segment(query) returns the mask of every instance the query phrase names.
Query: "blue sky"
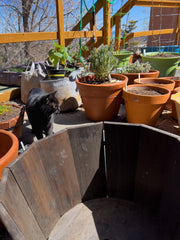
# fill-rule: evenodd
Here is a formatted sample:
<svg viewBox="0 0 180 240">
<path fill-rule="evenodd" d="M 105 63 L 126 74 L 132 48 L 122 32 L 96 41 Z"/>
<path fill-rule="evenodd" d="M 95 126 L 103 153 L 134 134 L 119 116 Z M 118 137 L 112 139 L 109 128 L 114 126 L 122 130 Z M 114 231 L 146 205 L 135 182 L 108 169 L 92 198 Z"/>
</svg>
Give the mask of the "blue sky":
<svg viewBox="0 0 180 240">
<path fill-rule="evenodd" d="M 138 21 L 136 25 L 137 25 L 137 27 L 135 31 L 143 31 L 148 30 L 149 26 L 149 25 L 150 7 L 140 7 L 134 6 L 129 12 L 129 13 L 125 15 L 122 19 L 122 25 L 124 22 L 125 24 L 127 20 L 131 20 Z M 112 4 L 111 5 L 111 15 L 114 15 L 121 7 L 122 6 L 128 1 L 126 0 L 114 0 L 116 1 Z M 88 7 L 89 8 L 92 6 L 93 0 L 85 0 Z M 100 15 L 98 19 L 97 17 L 97 21 L 103 21 L 99 19 L 101 18 Z M 83 8 L 85 9 L 85 7 L 83 4 Z M 98 0 L 100 1 L 102 0 Z"/>
</svg>

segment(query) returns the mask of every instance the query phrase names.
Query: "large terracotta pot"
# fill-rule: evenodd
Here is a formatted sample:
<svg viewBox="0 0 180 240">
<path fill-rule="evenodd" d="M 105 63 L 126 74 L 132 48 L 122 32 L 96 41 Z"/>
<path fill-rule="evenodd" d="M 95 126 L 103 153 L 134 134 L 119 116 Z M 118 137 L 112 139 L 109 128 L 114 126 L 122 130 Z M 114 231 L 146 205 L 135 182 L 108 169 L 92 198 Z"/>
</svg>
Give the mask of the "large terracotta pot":
<svg viewBox="0 0 180 240">
<path fill-rule="evenodd" d="M 156 123 L 161 114 L 166 103 L 170 95 L 170 91 L 168 89 L 160 87 L 149 85 L 137 84 L 133 84 L 135 85 L 130 85 L 126 87 L 128 88 L 123 88 L 123 97 L 125 101 L 125 106 L 126 110 L 127 120 L 130 123 L 135 123 L 146 124 L 151 126 L 155 126 Z M 128 91 L 130 89 L 135 89 L 139 91 L 142 90 L 148 90 L 152 89 L 157 91 L 161 93 L 163 93 L 163 95 L 141 95 L 141 93 L 136 94 Z"/>
<path fill-rule="evenodd" d="M 21 107 L 15 104 L 5 104 L 8 105 L 12 105 L 20 109 L 21 109 L 20 114 L 17 116 L 13 117 L 13 118 L 3 122 L 0 122 L 0 129 L 7 130 L 11 132 L 15 135 L 16 135 L 17 138 L 21 138 L 22 136 L 23 125 L 24 117 L 25 108 L 23 107 Z"/>
<path fill-rule="evenodd" d="M 151 70 L 147 73 L 140 73 L 140 79 L 141 78 L 157 78 L 159 75 L 159 71 L 157 70 Z M 139 74 L 139 73 L 124 73 L 122 74 L 128 77 L 128 85 L 133 84 L 134 84 L 134 79 L 137 79 Z"/>
<path fill-rule="evenodd" d="M 122 99 L 122 90 L 125 85 L 126 85 L 128 80 L 127 77 L 120 74 L 111 74 L 111 77 L 116 79 L 121 80 L 121 81 L 114 83 L 103 84 L 97 85 L 99 84 L 87 84 L 82 82 L 84 78 L 89 77 L 93 77 L 91 76 L 87 76 L 76 80 L 77 86 L 79 90 L 82 100 L 83 106 L 85 110 L 86 117 L 91 120 L 96 121 L 101 121 L 110 120 L 114 119 L 117 115 L 119 110 Z"/>
<path fill-rule="evenodd" d="M 2 173 L 4 168 L 14 160 L 18 155 L 18 151 L 19 143 L 17 137 L 12 133 L 5 130 L 0 129 L 0 177 L 1 179 Z"/>
</svg>

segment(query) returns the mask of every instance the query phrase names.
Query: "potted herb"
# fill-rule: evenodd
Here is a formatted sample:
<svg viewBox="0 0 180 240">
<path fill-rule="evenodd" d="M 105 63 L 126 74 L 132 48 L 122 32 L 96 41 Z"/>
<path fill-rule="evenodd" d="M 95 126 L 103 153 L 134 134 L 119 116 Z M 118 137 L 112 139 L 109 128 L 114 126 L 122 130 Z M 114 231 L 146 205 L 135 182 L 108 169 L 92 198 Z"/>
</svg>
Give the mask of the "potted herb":
<svg viewBox="0 0 180 240">
<path fill-rule="evenodd" d="M 73 60 L 69 53 L 67 48 L 58 44 L 54 41 L 53 44 L 54 48 L 49 51 L 48 54 L 48 64 L 46 64 L 47 76 L 42 80 L 40 80 L 40 85 L 43 90 L 48 93 L 55 91 L 57 92 L 56 95 L 59 101 L 60 105 L 61 112 L 65 112 L 72 111 L 78 108 L 81 104 L 81 99 L 77 90 L 76 83 L 72 81 L 70 81 L 67 75 L 67 72 L 70 72 L 76 69 L 74 68 L 69 68 L 68 66 Z"/>
<path fill-rule="evenodd" d="M 114 119 L 117 115 L 121 103 L 122 97 L 121 95 L 122 89 L 127 83 L 127 77 L 120 74 L 114 74 L 110 72 L 116 67 L 117 63 L 117 59 L 113 55 L 113 46 L 103 45 L 98 49 L 94 48 L 91 53 L 90 58 L 90 70 L 93 74 L 82 76 L 76 80 L 77 85 L 81 96 L 84 109 L 85 109 L 86 117 L 91 120 L 96 121 L 110 120 Z"/>
<path fill-rule="evenodd" d="M 9 103 L 0 103 L 0 129 L 7 130 L 13 133 L 17 138 L 21 138 L 22 136 L 23 123 L 24 119 L 24 114 L 25 108 L 15 104 Z"/>
<path fill-rule="evenodd" d="M 66 77 L 65 76 L 65 73 L 69 71 L 71 71 L 73 70 L 67 67 L 68 61 L 69 63 L 73 62 L 73 60 L 68 52 L 68 49 L 64 46 L 57 44 L 54 40 L 53 42 L 53 49 L 51 49 L 48 53 L 48 60 L 45 65 L 47 70 L 47 78 L 45 79 L 52 80 L 62 78 Z"/>
<path fill-rule="evenodd" d="M 140 78 L 146 78 L 148 77 L 153 78 L 157 78 L 159 76 L 159 72 L 158 70 L 154 70 L 150 69 L 151 67 L 151 66 L 148 62 L 146 63 L 141 63 L 137 60 L 136 62 L 132 63 L 128 63 L 127 65 L 123 65 L 121 70 L 122 74 L 128 77 L 128 85 L 132 84 L 134 83 L 134 79 L 137 79 L 140 75 Z"/>
<path fill-rule="evenodd" d="M 149 52 L 151 53 L 147 53 L 143 56 L 142 57 L 142 61 L 144 62 L 148 62 L 150 63 L 152 68 L 160 71 L 159 77 L 163 77 L 174 76 L 176 72 L 177 67 L 180 59 L 180 54 L 171 52 Z"/>
<path fill-rule="evenodd" d="M 171 91 L 166 88 L 151 85 L 135 84 L 134 85 L 130 85 L 125 88 L 123 88 L 123 98 L 125 103 L 127 122 L 131 123 L 135 123 L 146 124 L 154 127 L 163 110 L 170 96 L 170 92 Z"/>
</svg>

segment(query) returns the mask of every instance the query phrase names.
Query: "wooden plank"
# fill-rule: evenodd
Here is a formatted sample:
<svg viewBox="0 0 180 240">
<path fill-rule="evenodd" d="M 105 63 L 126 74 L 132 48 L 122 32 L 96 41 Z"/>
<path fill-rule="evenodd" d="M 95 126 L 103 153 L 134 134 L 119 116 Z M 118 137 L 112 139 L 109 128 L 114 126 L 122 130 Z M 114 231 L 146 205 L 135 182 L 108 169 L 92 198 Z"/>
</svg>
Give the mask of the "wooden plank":
<svg viewBox="0 0 180 240">
<path fill-rule="evenodd" d="M 33 239 L 40 240 L 45 240 L 45 238 L 30 209 L 18 185 L 9 169 L 6 168 L 3 173 L 3 174 L 0 185 L 0 217 L 7 229 L 9 233 L 10 233 L 14 240 L 35 240 Z"/>
<path fill-rule="evenodd" d="M 57 39 L 58 35 L 57 32 L 50 32 L 42 33 L 44 32 L 39 32 L 37 33 L 13 33 L 9 34 L 9 33 L 4 34 L 0 34 L 0 44 L 3 43 L 24 42 L 33 41 L 35 41 L 52 40 Z M 80 38 L 78 37 L 86 38 L 94 36 L 92 31 L 67 31 L 69 32 L 64 32 L 64 38 L 69 39 Z M 98 37 L 102 37 L 102 31 L 96 31 L 96 36 Z"/>
<path fill-rule="evenodd" d="M 174 44 L 177 45 L 178 45 L 179 41 L 180 29 L 180 8 L 178 8 L 178 12 L 177 21 L 177 29 L 176 36 Z"/>
<path fill-rule="evenodd" d="M 68 129 L 69 138 L 71 145 L 75 163 L 76 170 L 80 187 L 81 194 L 83 201 L 99 197 L 105 196 L 107 195 L 106 190 L 106 186 L 105 169 L 104 164 L 103 147 L 101 146 L 102 138 L 102 133 L 103 123 L 96 123 L 94 124 L 86 124 L 80 127 L 72 128 Z"/>
<path fill-rule="evenodd" d="M 105 44 L 109 45 L 111 40 L 111 10 L 110 3 L 107 2 L 109 1 L 104 0 L 103 3 L 103 23 L 104 27 L 103 30 L 103 34 L 104 44 Z"/>
<path fill-rule="evenodd" d="M 166 223 L 166 226 L 175 232 L 175 230 L 179 223 L 180 219 L 180 208 L 179 204 L 180 200 L 180 192 L 178 191 L 180 182 L 179 176 L 180 166 L 179 158 L 180 150 L 180 138 L 174 135 L 168 134 L 162 131 L 154 130 L 150 127 L 142 127 L 140 132 L 140 136 L 137 168 L 135 190 L 135 201 L 144 206 L 147 207 L 155 213 L 159 214 L 161 219 Z"/>
<path fill-rule="evenodd" d="M 92 12 L 93 8 L 92 6 L 87 13 L 83 16 L 82 21 L 82 30 L 90 21 L 91 23 L 92 17 L 92 13 L 89 13 Z M 95 10 L 95 14 L 97 14 L 102 7 L 103 5 L 103 1 L 100 1 L 96 0 L 98 1 L 94 4 L 96 5 Z M 73 27 L 71 31 L 79 31 L 80 29 L 80 22 L 79 20 L 78 24 L 77 24 Z M 64 42 L 66 42 L 66 46 L 70 44 L 71 43 L 73 39 L 68 39 Z"/>
<path fill-rule="evenodd" d="M 124 41 L 126 42 L 133 38 L 145 36 L 159 35 L 162 34 L 170 34 L 177 33 L 177 29 L 163 29 L 159 30 L 152 30 L 140 32 L 134 32 L 127 35 Z M 121 39 L 120 45 L 122 46 L 124 42 Z"/>
<path fill-rule="evenodd" d="M 21 95 L 21 91 L 20 87 L 16 87 L 14 88 L 10 88 L 10 89 L 6 91 L 0 92 L 0 102 L 2 102 L 12 100 L 16 98 L 19 98 Z"/>
<path fill-rule="evenodd" d="M 135 4 L 136 0 L 128 0 L 117 12 L 113 15 L 111 20 L 112 24 L 111 28 L 112 27 L 115 25 L 116 21 L 116 17 L 118 17 L 123 18 L 121 17 L 125 16 L 125 14 L 131 10 Z"/>
<path fill-rule="evenodd" d="M 57 39 L 57 32 L 27 32 L 25 33 L 8 33 L 0 34 L 0 44 L 5 43 L 21 42 L 32 41 L 37 41 L 50 40 Z"/>
<path fill-rule="evenodd" d="M 35 143 L 14 162 L 10 167 L 24 195 L 46 238 L 49 236 L 50 231 L 51 231 L 61 215 L 76 204 L 81 201 L 78 184 L 76 179 L 76 175 L 71 151 L 66 132 L 62 132 L 57 135 L 44 139 Z"/>
<path fill-rule="evenodd" d="M 136 167 L 138 150 L 139 132 L 139 127 L 129 124 L 122 124 L 105 122 L 104 126 L 105 132 L 106 155 L 107 177 L 108 196 L 111 197 L 122 198 L 128 200 L 133 200 L 134 194 L 134 190 Z"/>
<path fill-rule="evenodd" d="M 65 38 L 67 39 L 82 38 L 86 38 L 93 37 L 93 31 L 70 31 L 63 33 L 65 34 Z M 95 35 L 98 37 L 102 37 L 103 33 L 102 35 L 102 31 L 95 31 Z"/>
<path fill-rule="evenodd" d="M 37 149 L 39 150 L 39 154 L 42 160 L 42 163 L 45 170 L 47 178 L 53 192 L 53 196 L 57 206 L 57 210 L 60 216 L 62 215 L 71 208 L 75 206 L 76 204 L 81 202 L 81 197 L 80 192 L 74 161 L 67 131 L 63 131 L 52 136 L 47 138 L 42 141 L 37 142 Z"/>
<path fill-rule="evenodd" d="M 121 26 L 120 21 L 121 21 L 120 17 L 116 17 L 115 20 L 115 44 L 114 48 L 115 50 L 119 50 L 120 46 L 121 31 Z"/>
<path fill-rule="evenodd" d="M 64 23 L 63 8 L 63 0 L 56 0 L 56 5 L 57 21 L 57 37 L 60 45 L 65 46 L 64 30 Z"/>
</svg>

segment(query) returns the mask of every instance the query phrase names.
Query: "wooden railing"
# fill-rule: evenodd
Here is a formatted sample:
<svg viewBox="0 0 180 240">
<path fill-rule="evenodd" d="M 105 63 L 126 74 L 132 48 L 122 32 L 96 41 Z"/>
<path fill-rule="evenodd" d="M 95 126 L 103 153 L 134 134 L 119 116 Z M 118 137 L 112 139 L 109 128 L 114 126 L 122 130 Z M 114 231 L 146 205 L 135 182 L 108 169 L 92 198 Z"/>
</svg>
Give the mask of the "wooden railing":
<svg viewBox="0 0 180 240">
<path fill-rule="evenodd" d="M 124 41 L 126 42 L 135 37 L 147 36 L 151 35 L 164 34 L 175 33 L 176 35 L 174 44 L 178 44 L 179 39 L 180 27 L 180 0 L 129 0 L 110 18 L 110 10 L 111 6 L 107 0 L 97 0 L 95 11 L 95 29 L 94 34 L 97 42 L 93 43 L 91 39 L 87 42 L 87 46 L 91 46 L 96 47 L 100 46 L 103 42 L 105 44 L 110 44 L 111 34 L 111 28 L 115 25 L 115 49 L 119 49 L 123 43 L 120 39 L 121 28 L 120 24 L 120 20 L 132 7 L 136 6 L 159 7 L 167 7 L 178 8 L 179 17 L 178 15 L 177 25 L 175 29 L 167 29 L 148 31 L 131 33 L 126 37 Z M 90 23 L 90 31 L 79 31 L 80 27 L 80 23 L 76 24 L 71 31 L 64 31 L 63 6 L 63 0 L 56 0 L 57 18 L 57 32 L 36 32 L 14 33 L 8 33 L 0 34 L 0 44 L 4 43 L 23 42 L 31 41 L 52 40 L 58 40 L 60 45 L 69 45 L 73 39 L 78 38 L 93 38 L 92 13 L 88 12 L 83 16 L 82 23 L 83 23 L 82 28 L 86 27 L 86 25 Z M 103 26 L 98 32 L 96 29 L 96 15 L 103 7 Z M 90 11 L 93 9 L 91 7 Z"/>
</svg>

